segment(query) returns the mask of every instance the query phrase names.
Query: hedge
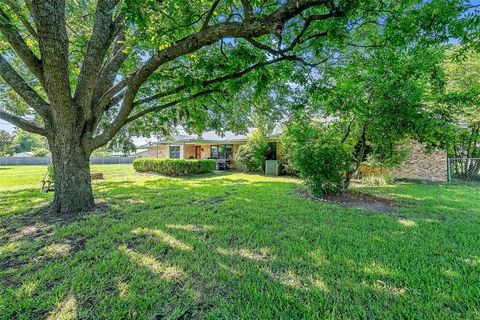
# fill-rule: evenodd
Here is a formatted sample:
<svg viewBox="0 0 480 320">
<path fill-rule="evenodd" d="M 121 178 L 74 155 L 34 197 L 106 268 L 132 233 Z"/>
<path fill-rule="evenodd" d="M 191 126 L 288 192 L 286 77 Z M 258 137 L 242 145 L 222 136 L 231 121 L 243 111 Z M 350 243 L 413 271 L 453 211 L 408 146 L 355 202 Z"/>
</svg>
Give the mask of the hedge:
<svg viewBox="0 0 480 320">
<path fill-rule="evenodd" d="M 196 160 L 174 159 L 152 158 L 141 158 L 133 161 L 133 166 L 136 171 L 141 172 L 154 172 L 170 176 L 181 176 L 195 174 L 204 174 L 213 172 L 216 168 L 216 160 Z"/>
</svg>

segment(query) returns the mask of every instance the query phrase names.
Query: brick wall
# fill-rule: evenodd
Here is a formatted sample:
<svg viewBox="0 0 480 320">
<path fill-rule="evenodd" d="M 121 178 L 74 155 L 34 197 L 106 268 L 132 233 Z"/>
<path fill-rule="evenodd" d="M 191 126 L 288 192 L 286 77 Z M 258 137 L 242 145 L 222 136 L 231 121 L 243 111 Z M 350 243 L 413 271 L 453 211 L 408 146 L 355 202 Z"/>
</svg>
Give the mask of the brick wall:
<svg viewBox="0 0 480 320">
<path fill-rule="evenodd" d="M 425 147 L 421 144 L 417 142 L 412 142 L 411 152 L 409 156 L 402 164 L 399 168 L 393 170 L 392 173 L 396 178 L 415 179 L 433 181 L 447 181 L 447 155 L 446 151 L 438 151 L 431 153 L 425 153 Z"/>
<path fill-rule="evenodd" d="M 168 145 L 160 145 L 156 146 L 152 146 L 148 147 L 148 157 L 153 158 L 168 158 L 169 154 Z M 158 151 L 158 155 L 157 157 L 157 153 Z"/>
<path fill-rule="evenodd" d="M 185 146 L 185 159 L 195 158 L 195 145 L 187 144 Z"/>
</svg>

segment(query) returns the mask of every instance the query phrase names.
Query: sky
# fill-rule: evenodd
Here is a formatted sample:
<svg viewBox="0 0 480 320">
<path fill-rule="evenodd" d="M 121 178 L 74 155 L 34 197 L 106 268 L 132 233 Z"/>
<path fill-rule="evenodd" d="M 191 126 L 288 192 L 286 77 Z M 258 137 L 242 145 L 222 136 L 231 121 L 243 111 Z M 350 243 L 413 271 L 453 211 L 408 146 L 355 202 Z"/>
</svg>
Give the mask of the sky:
<svg viewBox="0 0 480 320">
<path fill-rule="evenodd" d="M 4 130 L 11 133 L 12 132 L 14 131 L 14 126 L 9 123 L 5 121 L 0 119 L 0 130 Z"/>
</svg>

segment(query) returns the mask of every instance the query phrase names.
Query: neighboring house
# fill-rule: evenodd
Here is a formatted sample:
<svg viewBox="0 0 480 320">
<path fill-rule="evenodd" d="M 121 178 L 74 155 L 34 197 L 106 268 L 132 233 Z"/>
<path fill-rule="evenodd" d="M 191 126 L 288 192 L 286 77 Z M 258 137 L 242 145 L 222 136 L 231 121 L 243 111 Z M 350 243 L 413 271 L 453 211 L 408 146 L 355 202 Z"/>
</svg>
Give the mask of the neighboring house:
<svg viewBox="0 0 480 320">
<path fill-rule="evenodd" d="M 247 135 L 237 135 L 230 132 L 225 132 L 223 136 L 218 135 L 212 131 L 208 131 L 200 136 L 188 135 L 175 135 L 169 139 L 162 140 L 150 143 L 145 146 L 148 150 L 148 156 L 155 158 L 197 159 L 206 159 L 229 160 L 232 168 L 241 169 L 241 166 L 235 161 L 238 155 L 239 147 L 247 142 Z M 277 140 L 274 132 L 271 137 L 270 147 L 270 151 L 268 156 L 268 160 L 277 160 Z"/>
<path fill-rule="evenodd" d="M 126 154 L 121 152 L 115 152 L 110 154 L 110 157 L 120 157 L 139 158 L 144 158 L 149 157 L 147 148 L 142 148 L 144 149 L 138 149 L 134 152 Z"/>
<path fill-rule="evenodd" d="M 148 149 L 144 148 L 146 149 L 137 149 L 136 152 L 133 153 L 129 155 L 129 157 L 140 158 L 144 158 L 149 157 L 148 150 Z"/>
<path fill-rule="evenodd" d="M 16 157 L 33 157 L 33 153 L 31 152 L 20 152 L 22 153 L 17 153 L 13 156 Z"/>
</svg>

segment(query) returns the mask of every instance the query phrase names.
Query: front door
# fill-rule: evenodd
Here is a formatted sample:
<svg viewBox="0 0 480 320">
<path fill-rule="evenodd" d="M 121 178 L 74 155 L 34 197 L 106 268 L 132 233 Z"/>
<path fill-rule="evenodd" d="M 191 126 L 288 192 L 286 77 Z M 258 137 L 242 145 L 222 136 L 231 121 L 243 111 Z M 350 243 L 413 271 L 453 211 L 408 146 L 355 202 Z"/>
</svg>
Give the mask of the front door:
<svg viewBox="0 0 480 320">
<path fill-rule="evenodd" d="M 201 148 L 200 146 L 196 146 L 195 149 L 195 157 L 196 159 L 200 159 L 201 157 Z"/>
</svg>

